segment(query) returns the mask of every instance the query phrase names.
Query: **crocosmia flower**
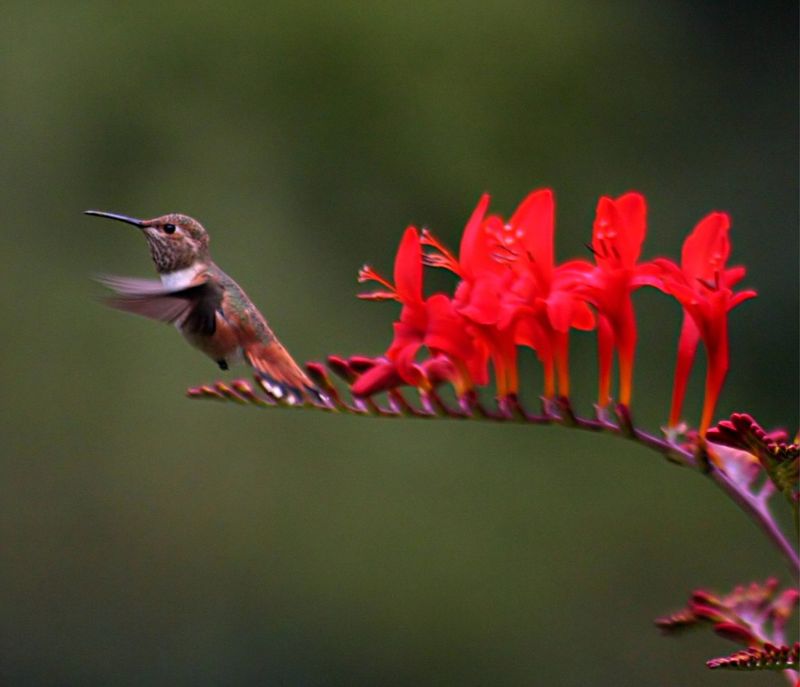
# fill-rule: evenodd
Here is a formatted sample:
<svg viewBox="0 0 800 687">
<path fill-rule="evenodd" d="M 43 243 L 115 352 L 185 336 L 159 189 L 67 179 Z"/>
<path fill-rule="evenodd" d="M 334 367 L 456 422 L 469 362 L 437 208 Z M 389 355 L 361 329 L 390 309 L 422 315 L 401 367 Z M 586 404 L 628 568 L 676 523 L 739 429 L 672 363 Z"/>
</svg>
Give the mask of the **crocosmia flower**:
<svg viewBox="0 0 800 687">
<path fill-rule="evenodd" d="M 527 345 L 535 350 L 544 367 L 546 397 L 555 396 L 555 369 L 558 374 L 560 394 L 567 396 L 569 391 L 568 354 L 568 333 L 570 328 L 591 329 L 594 325 L 594 318 L 585 301 L 574 288 L 581 275 L 591 269 L 590 263 L 575 261 L 556 267 L 553 254 L 554 202 L 552 191 L 545 189 L 530 193 L 507 221 L 498 215 L 485 216 L 489 202 L 488 194 L 481 198 L 464 231 L 457 261 L 429 232 L 422 241 L 439 252 L 428 260 L 433 264 L 449 268 L 461 277 L 454 299 L 456 310 L 472 323 L 480 341 L 486 346 L 494 366 L 498 396 L 517 393 L 517 345 Z"/>
<path fill-rule="evenodd" d="M 559 394 L 568 397 L 570 390 L 568 360 L 570 328 L 589 330 L 595 327 L 594 316 L 584 298 L 576 288 L 591 269 L 590 263 L 575 259 L 559 265 L 555 264 L 554 253 L 555 200 L 551 189 L 534 191 L 524 200 L 506 224 L 495 223 L 494 234 L 514 274 L 514 278 L 504 298 L 504 320 L 516 322 L 515 335 L 516 343 L 534 348 L 544 368 L 545 396 L 552 398 L 556 390 L 555 377 L 557 376 Z"/>
<path fill-rule="evenodd" d="M 417 356 L 424 347 L 433 355 L 442 354 L 452 363 L 452 381 L 461 393 L 471 387 L 473 374 L 481 374 L 481 356 L 476 350 L 465 320 L 456 311 L 450 298 L 441 293 L 425 298 L 423 294 L 423 267 L 419 233 L 415 227 L 408 227 L 402 239 L 395 259 L 394 286 L 369 267 L 362 268 L 359 281 L 377 281 L 385 290 L 362 295 L 362 298 L 379 300 L 396 299 L 403 305 L 399 320 L 394 324 L 394 339 L 386 353 L 385 360 L 360 378 L 354 387 L 354 392 L 365 395 L 396 385 L 397 380 L 421 388 L 430 388 L 433 382 L 426 374 L 426 367 L 417 361 Z"/>
<path fill-rule="evenodd" d="M 498 242 L 490 227 L 496 218 L 484 218 L 489 204 L 489 195 L 483 195 L 464 229 L 458 260 L 447 265 L 461 277 L 461 281 L 456 289 L 453 302 L 458 313 L 470 322 L 479 342 L 491 358 L 494 369 L 498 396 L 517 392 L 518 384 L 516 343 L 512 323 L 502 312 L 504 295 L 508 290 L 513 279 L 513 273 L 504 262 L 498 259 Z M 427 245 L 441 247 L 429 233 L 424 237 Z M 445 251 L 440 254 L 444 256 L 450 255 Z"/>
<path fill-rule="evenodd" d="M 679 341 L 669 425 L 675 427 L 679 422 L 688 379 L 693 363 L 698 343 L 702 339 L 707 355 L 707 367 L 704 403 L 699 433 L 704 434 L 712 422 L 714 410 L 729 367 L 728 311 L 742 302 L 757 295 L 753 289 L 734 293 L 731 288 L 745 276 L 744 267 L 725 268 L 730 252 L 729 230 L 731 221 L 726 213 L 713 212 L 701 220 L 683 244 L 680 267 L 670 260 L 658 259 L 653 262 L 660 273 L 660 283 L 654 284 L 677 299 L 683 307 L 684 317 Z"/>
<path fill-rule="evenodd" d="M 619 364 L 619 403 L 630 406 L 637 328 L 631 293 L 643 285 L 653 286 L 677 299 L 685 312 L 679 342 L 669 426 L 678 426 L 689 376 L 699 342 L 703 340 L 708 360 L 704 406 L 699 428 L 702 436 L 709 427 L 729 365 L 727 312 L 756 293 L 750 289 L 736 293 L 731 289 L 745 274 L 744 267 L 726 267 L 730 251 L 728 215 L 715 211 L 702 220 L 684 242 L 680 266 L 668 259 L 639 262 L 646 231 L 646 201 L 640 193 L 630 192 L 616 198 L 599 198 L 590 246 L 595 264 L 579 259 L 557 264 L 554 258 L 555 201 L 551 189 L 530 192 L 508 219 L 489 213 L 490 196 L 482 195 L 465 227 L 456 257 L 431 232 L 407 228 L 395 258 L 394 284 L 364 266 L 358 280 L 377 282 L 381 288 L 361 298 L 399 301 L 403 307 L 394 327 L 394 338 L 386 353 L 357 369 L 352 391 L 363 397 L 407 383 L 428 392 L 441 383 L 452 383 L 459 397 L 489 383 L 490 360 L 498 397 L 516 396 L 519 385 L 517 359 L 519 346 L 532 347 L 544 368 L 544 397 L 570 396 L 569 330 L 598 328 L 599 410 L 611 403 L 611 372 L 616 351 Z M 426 297 L 423 292 L 423 266 L 445 267 L 459 277 L 452 296 L 440 292 Z"/>
<path fill-rule="evenodd" d="M 632 390 L 633 367 L 637 336 L 636 321 L 631 296 L 632 291 L 645 283 L 642 277 L 647 271 L 647 266 L 637 263 L 646 231 L 646 202 L 641 194 L 631 192 L 616 198 L 602 197 L 598 204 L 593 229 L 591 249 L 595 256 L 596 268 L 587 276 L 584 289 L 598 313 L 599 407 L 605 407 L 611 400 L 611 375 L 614 351 L 617 351 L 619 362 L 619 402 L 629 406 Z"/>
</svg>

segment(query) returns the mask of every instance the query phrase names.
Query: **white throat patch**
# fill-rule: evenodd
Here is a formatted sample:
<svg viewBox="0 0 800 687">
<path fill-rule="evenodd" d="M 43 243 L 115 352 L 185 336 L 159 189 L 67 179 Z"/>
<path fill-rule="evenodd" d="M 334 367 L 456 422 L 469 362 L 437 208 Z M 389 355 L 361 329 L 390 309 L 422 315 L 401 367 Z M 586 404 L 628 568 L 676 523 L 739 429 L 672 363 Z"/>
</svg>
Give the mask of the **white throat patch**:
<svg viewBox="0 0 800 687">
<path fill-rule="evenodd" d="M 197 265 L 183 269 L 161 274 L 160 279 L 165 288 L 172 290 L 180 290 L 188 287 L 194 280 L 203 267 L 202 265 Z"/>
</svg>

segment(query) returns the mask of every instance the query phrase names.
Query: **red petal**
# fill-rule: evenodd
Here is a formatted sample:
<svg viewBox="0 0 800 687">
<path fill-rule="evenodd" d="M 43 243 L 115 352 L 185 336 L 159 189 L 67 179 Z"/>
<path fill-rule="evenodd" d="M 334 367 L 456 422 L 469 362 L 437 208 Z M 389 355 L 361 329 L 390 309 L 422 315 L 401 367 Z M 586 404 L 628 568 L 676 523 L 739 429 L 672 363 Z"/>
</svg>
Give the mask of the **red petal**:
<svg viewBox="0 0 800 687">
<path fill-rule="evenodd" d="M 604 196 L 599 200 L 593 230 L 593 238 L 592 247 L 595 252 L 598 265 L 608 268 L 633 267 L 638 259 L 646 230 L 646 205 L 644 197 L 640 194 L 631 192 L 624 195 L 615 200 Z"/>
<path fill-rule="evenodd" d="M 476 341 L 472 355 L 467 362 L 468 371 L 475 385 L 487 385 L 489 380 L 488 369 L 489 351 L 487 346 L 479 340 Z"/>
<path fill-rule="evenodd" d="M 669 423 L 671 427 L 677 426 L 681 419 L 682 408 L 688 380 L 694 360 L 699 339 L 699 331 L 694 321 L 688 314 L 684 313 L 682 328 L 679 340 L 677 358 L 674 378 L 671 408 Z"/>
<path fill-rule="evenodd" d="M 637 265 L 631 282 L 633 286 L 637 287 L 644 286 L 651 286 L 667 293 L 665 281 L 671 278 L 672 275 L 680 275 L 680 270 L 678 266 L 670 260 L 662 258 Z"/>
<path fill-rule="evenodd" d="M 533 192 L 526 197 L 519 206 L 509 221 L 510 225 L 516 230 L 521 229 L 524 233 L 520 240 L 526 251 L 532 258 L 545 281 L 549 283 L 552 275 L 554 263 L 553 248 L 554 219 L 555 205 L 553 193 L 550 189 L 541 189 Z"/>
<path fill-rule="evenodd" d="M 757 291 L 753 290 L 744 290 L 733 295 L 731 299 L 729 300 L 728 305 L 729 310 L 733 308 L 746 300 L 753 298 L 757 296 Z"/>
<path fill-rule="evenodd" d="M 442 294 L 436 294 L 427 301 L 429 324 L 425 339 L 425 343 L 430 349 L 444 352 L 457 360 L 466 361 L 473 354 L 473 346 L 472 337 L 467 333 L 465 321 L 455 311 L 451 302 L 448 297 Z"/>
<path fill-rule="evenodd" d="M 707 368 L 704 403 L 699 432 L 702 437 L 711 424 L 717 401 L 726 377 L 729 366 L 728 335 L 727 330 L 727 316 L 722 316 L 714 325 L 714 339 L 704 338 L 707 356 Z"/>
<path fill-rule="evenodd" d="M 410 305 L 406 305 L 402 308 L 399 320 L 395 325 L 395 330 L 397 336 L 399 326 L 407 336 L 420 338 L 427 327 L 427 311 L 423 302 L 421 301 Z"/>
<path fill-rule="evenodd" d="M 596 269 L 595 265 L 583 259 L 573 259 L 560 264 L 555 271 L 560 283 L 568 284 L 573 283 L 577 283 L 585 279 Z"/>
<path fill-rule="evenodd" d="M 666 258 L 657 258 L 647 263 L 641 265 L 641 271 L 643 275 L 651 275 L 661 280 L 663 287 L 660 287 L 653 283 L 653 285 L 666 291 L 668 290 L 667 286 L 669 282 L 685 282 L 685 277 L 680 268 L 673 260 Z"/>
<path fill-rule="evenodd" d="M 354 395 L 361 396 L 369 396 L 401 385 L 403 382 L 397 371 L 396 367 L 393 362 L 385 361 L 376 365 L 360 376 L 352 386 L 351 390 Z"/>
<path fill-rule="evenodd" d="M 598 363 L 599 379 L 598 404 L 601 408 L 607 406 L 610 401 L 611 375 L 613 363 L 614 337 L 613 331 L 609 320 L 601 314 L 598 319 L 597 333 L 598 351 Z"/>
<path fill-rule="evenodd" d="M 460 245 L 459 262 L 465 276 L 470 277 L 481 271 L 482 267 L 491 259 L 482 228 L 483 221 L 491 198 L 488 194 L 483 194 L 465 227 Z"/>
<path fill-rule="evenodd" d="M 681 261 L 682 269 L 690 279 L 700 279 L 713 282 L 715 278 L 724 268 L 730 253 L 730 244 L 728 236 L 730 221 L 728 214 L 720 212 L 712 212 L 699 222 L 683 244 Z"/>
<path fill-rule="evenodd" d="M 620 197 L 615 201 L 622 221 L 621 232 L 618 238 L 617 247 L 624 265 L 632 267 L 637 261 L 641 251 L 641 246 L 645 237 L 646 229 L 646 202 L 644 196 L 635 192 L 629 192 Z"/>
<path fill-rule="evenodd" d="M 743 266 L 735 266 L 725 270 L 723 274 L 722 281 L 723 285 L 729 288 L 731 288 L 744 278 L 746 274 L 746 268 Z"/>
<path fill-rule="evenodd" d="M 396 361 L 403 350 L 410 346 L 420 346 L 422 342 L 423 332 L 402 322 L 396 322 L 393 324 L 394 334 L 394 338 L 387 352 L 387 356 L 391 359 Z"/>
<path fill-rule="evenodd" d="M 619 372 L 619 402 L 626 406 L 630 406 L 632 388 L 634 359 L 637 339 L 637 333 L 635 313 L 630 296 L 627 296 L 621 305 L 620 311 L 615 314 L 614 329 L 615 344 L 618 352 Z"/>
<path fill-rule="evenodd" d="M 589 331 L 595 329 L 596 322 L 594 313 L 585 301 L 576 300 L 574 306 L 571 327 L 584 331 Z"/>
<path fill-rule="evenodd" d="M 475 281 L 469 291 L 469 298 L 465 305 L 459 306 L 459 312 L 464 316 L 479 324 L 489 325 L 497 323 L 500 312 L 500 300 L 495 280 L 488 278 Z"/>
<path fill-rule="evenodd" d="M 410 342 L 393 350 L 391 348 L 387 355 L 394 361 L 398 373 L 405 383 L 415 386 L 420 386 L 424 378 L 419 366 L 414 361 L 415 357 L 421 346 L 421 342 L 420 341 Z"/>
<path fill-rule="evenodd" d="M 422 300 L 422 255 L 418 231 L 413 227 L 407 227 L 397 252 L 394 269 L 395 288 L 401 301 L 405 303 L 414 303 Z"/>
<path fill-rule="evenodd" d="M 560 332 L 564 332 L 568 330 L 572 320 L 573 310 L 573 299 L 571 295 L 563 291 L 552 291 L 548 297 L 546 302 L 548 318 L 553 329 Z"/>
<path fill-rule="evenodd" d="M 438 355 L 422 363 L 422 367 L 427 378 L 432 385 L 436 386 L 444 382 L 448 382 L 453 380 L 458 376 L 456 368 L 447 356 L 443 355 Z"/>
</svg>

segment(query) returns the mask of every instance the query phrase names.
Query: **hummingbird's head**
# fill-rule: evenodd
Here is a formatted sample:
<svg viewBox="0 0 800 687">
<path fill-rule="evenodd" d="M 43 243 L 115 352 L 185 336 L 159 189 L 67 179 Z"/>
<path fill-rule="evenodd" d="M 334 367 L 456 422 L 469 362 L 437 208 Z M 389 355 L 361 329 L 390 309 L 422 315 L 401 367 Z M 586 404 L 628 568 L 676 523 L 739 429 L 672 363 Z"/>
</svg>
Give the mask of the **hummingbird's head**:
<svg viewBox="0 0 800 687">
<path fill-rule="evenodd" d="M 176 213 L 172 213 L 151 219 L 142 220 L 119 214 L 90 210 L 84 214 L 117 220 L 139 227 L 143 232 L 148 243 L 153 261 L 159 273 L 167 273 L 188 268 L 200 261 L 209 260 L 209 237 L 203 226 L 196 220 L 186 215 Z"/>
</svg>

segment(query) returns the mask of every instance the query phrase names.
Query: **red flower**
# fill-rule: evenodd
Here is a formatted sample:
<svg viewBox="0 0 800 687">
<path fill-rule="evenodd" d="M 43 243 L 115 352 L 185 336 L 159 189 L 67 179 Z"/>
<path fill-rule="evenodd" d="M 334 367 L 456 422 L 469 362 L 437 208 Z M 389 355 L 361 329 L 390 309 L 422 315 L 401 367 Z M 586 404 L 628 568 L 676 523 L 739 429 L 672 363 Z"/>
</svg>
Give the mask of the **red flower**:
<svg viewBox="0 0 800 687">
<path fill-rule="evenodd" d="M 447 381 L 454 383 L 458 395 L 488 382 L 488 359 L 492 362 L 499 397 L 518 392 L 517 346 L 533 347 L 544 368 L 545 396 L 569 395 L 568 345 L 570 328 L 589 330 L 596 325 L 590 304 L 598 311 L 599 407 L 609 404 L 614 351 L 619 358 L 619 401 L 630 406 L 637 330 L 631 292 L 647 284 L 672 295 L 683 305 L 684 319 L 680 339 L 669 425 L 677 425 L 698 342 L 703 339 L 708 359 L 705 402 L 700 425 L 701 434 L 708 428 L 728 367 L 727 311 L 756 293 L 750 290 L 734 294 L 730 288 L 744 276 L 744 268 L 725 268 L 730 250 L 727 214 L 713 213 L 700 222 L 684 243 L 681 266 L 664 259 L 640 264 L 639 258 L 646 231 L 646 202 L 639 193 L 627 193 L 615 199 L 603 196 L 598 203 L 591 246 L 596 264 L 577 259 L 556 266 L 553 247 L 554 199 L 549 188 L 530 193 L 507 221 L 497 215 L 487 215 L 489 195 L 482 196 L 465 227 L 458 257 L 449 252 L 432 234 L 407 228 L 395 260 L 394 285 L 366 266 L 360 271 L 359 281 L 376 280 L 384 289 L 362 296 L 371 299 L 396 299 L 404 306 L 394 328 L 394 339 L 384 357 L 376 359 L 352 387 L 357 395 L 367 395 L 405 383 L 425 389 Z M 422 286 L 423 264 L 447 268 L 461 278 L 452 298 L 439 292 L 425 299 Z M 422 245 L 435 249 L 423 257 Z"/>
<path fill-rule="evenodd" d="M 427 232 L 422 241 L 439 248 L 442 259 L 438 264 L 447 266 L 461 276 L 462 280 L 456 290 L 453 302 L 458 313 L 469 320 L 478 338 L 478 344 L 493 361 L 497 394 L 502 397 L 517 391 L 518 385 L 516 344 L 512 327 L 500 325 L 502 300 L 513 276 L 508 267 L 497 259 L 496 252 L 497 245 L 487 227 L 493 218 L 484 219 L 490 198 L 484 193 L 470 218 L 462 236 L 458 262 Z M 488 382 L 484 371 L 482 383 Z"/>
<path fill-rule="evenodd" d="M 440 254 L 429 257 L 429 263 L 448 268 L 462 277 L 454 298 L 455 310 L 470 320 L 492 359 L 495 372 L 498 396 L 517 392 L 518 385 L 517 362 L 517 345 L 528 345 L 535 349 L 545 369 L 545 393 L 549 398 L 555 395 L 554 367 L 558 372 L 560 393 L 569 394 L 568 353 L 568 332 L 570 327 L 592 329 L 595 319 L 584 301 L 575 293 L 574 286 L 580 275 L 592 267 L 586 262 L 576 261 L 555 267 L 553 253 L 554 203 L 552 191 L 546 189 L 530 193 L 507 222 L 497 215 L 484 218 L 489 202 L 488 194 L 482 197 L 465 228 L 457 261 L 429 232 L 423 235 L 423 242 L 437 249 Z"/>
<path fill-rule="evenodd" d="M 431 388 L 434 381 L 427 376 L 425 366 L 416 361 L 419 352 L 424 346 L 435 356 L 443 353 L 452 363 L 452 380 L 460 394 L 471 387 L 473 374 L 480 374 L 481 356 L 476 350 L 465 320 L 456 311 L 450 298 L 440 292 L 424 299 L 422 288 L 422 256 L 419 234 L 413 226 L 406 230 L 397 252 L 394 271 L 394 286 L 369 267 L 362 268 L 359 277 L 360 281 L 374 280 L 388 290 L 362 295 L 362 298 L 382 300 L 393 298 L 404 304 L 399 320 L 394 325 L 394 339 L 386 354 L 386 360 L 378 364 L 356 382 L 352 390 L 359 395 L 365 395 L 397 385 L 398 380 L 417 387 Z M 441 376 L 442 366 L 438 361 L 435 369 L 437 376 Z"/>
<path fill-rule="evenodd" d="M 727 312 L 740 303 L 757 295 L 754 290 L 745 290 L 734 294 L 731 288 L 745 276 L 744 267 L 725 268 L 730 252 L 729 230 L 730 220 L 726 213 L 715 212 L 702 219 L 684 242 L 680 268 L 671 260 L 659 259 L 653 262 L 660 272 L 660 283 L 654 284 L 677 299 L 683 307 L 684 315 L 679 342 L 669 425 L 673 427 L 679 423 L 687 383 L 699 340 L 703 341 L 707 355 L 707 368 L 704 404 L 700 426 L 700 435 L 704 434 L 712 422 L 714 410 L 729 366 L 729 352 L 727 318 Z"/>
<path fill-rule="evenodd" d="M 591 249 L 595 256 L 596 268 L 586 278 L 585 291 L 598 313 L 599 406 L 606 406 L 610 401 L 611 373 L 615 349 L 619 359 L 619 401 L 624 405 L 630 405 L 632 389 L 633 367 L 637 336 L 635 315 L 631 298 L 632 291 L 645 283 L 642 278 L 648 268 L 637 263 L 646 231 L 646 202 L 641 194 L 631 192 L 614 199 L 602 197 L 598 204 L 593 229 Z"/>
<path fill-rule="evenodd" d="M 363 359 L 369 362 L 367 368 L 352 385 L 351 390 L 354 395 L 367 397 L 377 393 L 398 387 L 408 382 L 400 376 L 398 369 L 394 362 L 385 357 L 380 357 L 375 359 Z M 458 373 L 452 362 L 444 355 L 437 355 L 420 363 L 419 366 L 422 377 L 429 387 L 435 387 L 442 383 L 458 380 Z"/>
</svg>

